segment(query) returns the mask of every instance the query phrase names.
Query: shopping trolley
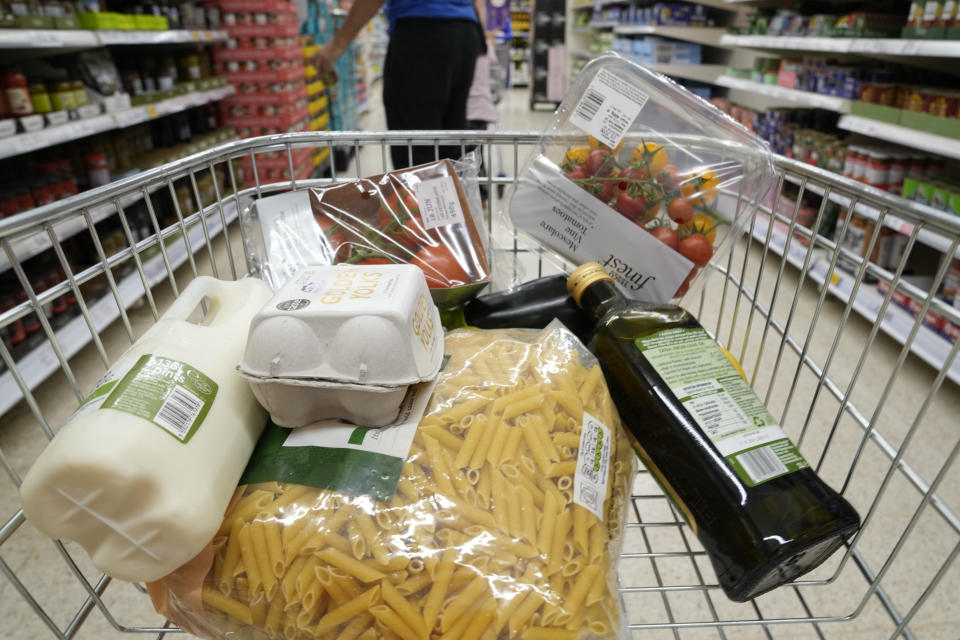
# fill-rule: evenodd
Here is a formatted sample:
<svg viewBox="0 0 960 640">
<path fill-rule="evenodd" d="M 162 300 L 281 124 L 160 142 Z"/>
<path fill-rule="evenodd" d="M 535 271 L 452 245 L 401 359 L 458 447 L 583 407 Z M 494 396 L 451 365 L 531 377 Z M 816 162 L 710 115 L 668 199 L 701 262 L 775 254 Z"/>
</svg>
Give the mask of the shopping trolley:
<svg viewBox="0 0 960 640">
<path fill-rule="evenodd" d="M 697 539 L 646 472 L 636 478 L 620 569 L 622 599 L 634 638 L 956 638 L 960 615 L 957 609 L 960 486 L 958 422 L 959 342 L 952 343 L 926 326 L 934 316 L 960 325 L 960 313 L 935 296 L 946 274 L 960 243 L 960 220 L 792 160 L 776 158 L 776 188 L 761 202 L 732 197 L 737 206 L 756 206 L 757 212 L 727 257 L 714 266 L 702 290 L 684 300 L 718 341 L 738 357 L 755 389 L 819 473 L 859 509 L 864 526 L 837 554 L 815 572 L 744 605 L 726 600 Z M 531 132 L 321 132 L 278 135 L 229 143 L 0 222 L 0 251 L 26 298 L 0 314 L 0 329 L 7 331 L 32 315 L 43 328 L 30 353 L 17 353 L 1 342 L 3 405 L 0 462 L 13 484 L 3 494 L 10 516 L 0 528 L 0 568 L 8 580 L 0 631 L 12 637 L 40 637 L 44 628 L 57 637 L 108 637 L 121 632 L 164 634 L 180 631 L 118 602 L 147 602 L 141 585 L 117 584 L 91 570 L 82 549 L 42 539 L 25 521 L 13 490 L 33 458 L 119 352 L 162 313 L 164 302 L 201 271 L 235 279 L 249 272 L 236 212 L 254 197 L 387 170 L 388 145 L 485 146 L 485 156 L 503 163 L 487 170 L 487 187 L 511 183 L 539 135 Z M 499 212 L 507 203 L 492 195 L 484 211 L 495 262 L 495 286 L 557 269 L 540 248 L 514 231 Z M 905 238 L 894 262 L 865 259 L 843 242 L 853 225 L 866 229 L 866 257 L 895 233 Z M 297 173 L 306 147 L 336 159 L 335 148 L 357 151 L 350 166 L 330 166 L 326 178 Z M 46 248 L 52 251 L 57 281 L 35 286 L 25 265 L 29 257 Z M 14 442 L 3 440 L 19 412 L 32 420 Z M 66 297 L 76 312 L 62 321 L 49 310 Z M 929 264 L 933 278 L 911 279 L 907 264 Z M 90 263 L 80 263 L 69 254 L 83 237 Z M 80 373 L 73 364 L 85 354 L 97 366 Z"/>
</svg>

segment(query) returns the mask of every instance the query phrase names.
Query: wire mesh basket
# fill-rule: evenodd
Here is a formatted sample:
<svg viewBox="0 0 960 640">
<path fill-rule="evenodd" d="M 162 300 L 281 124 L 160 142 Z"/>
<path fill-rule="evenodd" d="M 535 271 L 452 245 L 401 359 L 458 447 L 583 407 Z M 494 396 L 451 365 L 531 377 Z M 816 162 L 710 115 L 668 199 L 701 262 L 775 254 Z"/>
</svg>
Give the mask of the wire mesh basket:
<svg viewBox="0 0 960 640">
<path fill-rule="evenodd" d="M 751 384 L 820 475 L 858 508 L 864 525 L 842 550 L 812 574 L 746 604 L 731 603 L 723 595 L 698 540 L 646 471 L 637 476 L 620 569 L 621 591 L 631 631 L 637 638 L 955 638 L 960 618 L 955 602 L 960 576 L 955 560 L 960 547 L 960 473 L 955 462 L 960 449 L 957 339 L 949 340 L 950 323 L 960 328 L 960 313 L 937 295 L 960 244 L 960 220 L 792 160 L 776 158 L 777 188 L 761 203 L 745 234 L 686 305 L 743 365 Z M 10 479 L 2 493 L 9 516 L 0 529 L 0 568 L 7 578 L 0 631 L 9 637 L 113 637 L 123 632 L 164 634 L 180 632 L 152 613 L 142 585 L 115 584 L 95 571 L 77 546 L 45 540 L 26 523 L 15 491 L 23 473 L 111 362 L 160 315 L 168 302 L 198 273 L 238 279 L 247 273 L 236 214 L 252 197 L 386 171 L 389 145 L 482 146 L 488 159 L 486 217 L 495 259 L 494 285 L 556 272 L 557 266 L 497 213 L 507 205 L 493 186 L 510 184 L 539 134 L 530 132 L 294 133 L 229 143 L 0 222 L 0 268 L 6 272 L 0 326 L 0 411 L 0 461 Z M 326 177 L 312 179 L 313 157 L 325 157 Z M 355 152 L 349 167 L 334 164 L 343 148 Z M 14 345 L 10 337 L 27 323 L 35 329 Z M 909 272 L 919 263 L 935 275 L 920 279 Z M 849 241 L 858 229 L 862 251 Z"/>
</svg>

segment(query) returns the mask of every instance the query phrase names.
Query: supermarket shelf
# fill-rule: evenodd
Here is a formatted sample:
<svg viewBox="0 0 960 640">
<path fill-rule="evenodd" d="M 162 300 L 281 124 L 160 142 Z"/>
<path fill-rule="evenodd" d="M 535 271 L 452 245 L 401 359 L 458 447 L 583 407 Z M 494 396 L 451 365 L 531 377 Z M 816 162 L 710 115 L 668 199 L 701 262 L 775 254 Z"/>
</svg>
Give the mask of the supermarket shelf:
<svg viewBox="0 0 960 640">
<path fill-rule="evenodd" d="M 595 20 L 588 23 L 588 27 L 591 29 L 612 29 L 616 27 L 620 24 L 618 20 Z"/>
<path fill-rule="evenodd" d="M 61 367 L 50 342 L 46 341 L 19 360 L 16 365 L 27 386 L 32 390 Z M 89 330 L 83 317 L 78 315 L 54 333 L 66 359 L 72 357 L 90 342 L 91 338 Z M 102 331 L 120 316 L 114 297 L 108 293 L 88 306 L 91 317 L 98 333 Z M 22 398 L 22 393 L 9 370 L 0 375 L 0 415 L 4 414 Z M 125 308 L 129 308 L 144 295 L 144 288 L 137 271 L 118 281 L 117 286 Z M 143 262 L 143 270 L 150 287 L 154 286 L 168 278 L 162 255 L 159 251 Z M 172 268 L 177 268 L 187 260 L 187 249 L 179 233 L 165 248 Z M 195 252 L 206 246 L 203 227 L 197 222 L 188 232 L 190 244 Z M 218 211 L 215 207 L 207 216 L 207 227 L 212 238 L 218 235 L 223 227 Z M 237 217 L 236 203 L 228 202 L 222 207 L 228 224 Z"/>
<path fill-rule="evenodd" d="M 946 253 L 950 247 L 950 240 L 939 234 L 922 228 L 917 236 L 917 241 L 942 253 Z M 884 226 L 904 235 L 908 236 L 912 234 L 914 229 L 914 224 L 893 215 L 891 210 L 884 218 Z M 863 202 L 857 202 L 855 209 L 857 213 L 873 221 L 877 221 L 881 212 L 876 208 Z M 829 199 L 843 207 L 850 207 L 851 199 L 832 190 L 829 195 Z M 825 189 L 808 181 L 804 190 L 823 196 Z M 802 182 L 797 176 L 787 175 L 786 180 L 798 185 Z M 956 257 L 960 259 L 960 248 L 956 253 Z"/>
<path fill-rule="evenodd" d="M 628 25 L 617 25 L 613 28 L 615 33 L 623 35 L 656 35 L 679 40 L 694 42 L 710 46 L 721 46 L 721 39 L 726 33 L 726 29 L 721 27 L 680 27 L 658 26 Z"/>
<path fill-rule="evenodd" d="M 732 77 L 720 74 L 713 82 L 718 85 L 748 92 L 806 106 L 823 109 L 845 114 L 849 114 L 851 110 L 851 101 L 847 99 L 804 91 L 795 90 L 775 85 L 771 85 Z"/>
<path fill-rule="evenodd" d="M 81 30 L 28 29 L 0 29 L 0 49 L 58 48 L 91 48 L 101 46 L 96 32 Z"/>
<path fill-rule="evenodd" d="M 108 31 L 39 29 L 0 29 L 0 49 L 15 49 L 92 48 L 111 45 L 135 45 L 214 42 L 227 40 L 227 32 L 220 30 L 187 30 L 141 31 L 112 30 Z"/>
<path fill-rule="evenodd" d="M 700 64 L 651 64 L 645 66 L 652 70 L 667 76 L 697 81 L 710 84 L 718 84 L 717 79 L 724 71 L 726 67 L 722 65 Z"/>
<path fill-rule="evenodd" d="M 234 93 L 233 86 L 227 85 L 216 89 L 179 96 L 148 105 L 135 107 L 80 120 L 72 121 L 60 126 L 50 127 L 35 132 L 16 135 L 0 140 L 0 159 L 14 156 L 38 149 L 52 146 L 111 130 L 128 127 L 154 118 L 179 112 L 197 106 L 222 99 Z"/>
<path fill-rule="evenodd" d="M 925 326 L 921 326 L 911 346 L 911 352 L 930 365 L 938 369 L 944 365 L 944 357 L 951 351 L 951 344 L 944 338 Z M 910 313 L 898 307 L 891 302 L 888 306 L 881 323 L 881 330 L 902 345 L 912 329 L 915 319 Z M 853 309 L 870 322 L 876 322 L 883 298 L 874 286 L 862 283 L 853 302 Z M 786 233 L 778 229 L 776 222 L 770 241 L 770 248 L 797 269 L 801 270 L 808 248 L 795 240 L 791 242 L 788 254 L 784 256 Z M 854 277 L 837 270 L 830 277 L 829 292 L 845 303 L 851 299 Z M 813 257 L 806 275 L 822 287 L 827 281 L 829 261 L 822 258 Z M 770 219 L 764 215 L 757 215 L 752 236 L 762 244 L 765 240 Z M 946 376 L 960 385 L 960 360 L 955 360 Z"/>
<path fill-rule="evenodd" d="M 185 43 L 196 43 L 217 42 L 224 41 L 229 37 L 225 30 L 178 30 L 156 31 L 133 31 L 113 30 L 96 32 L 101 45 L 147 45 Z"/>
<path fill-rule="evenodd" d="M 850 115 L 845 115 L 838 121 L 838 128 L 902 145 L 916 149 L 953 158 L 960 159 L 960 139 L 951 138 L 876 120 Z"/>
<path fill-rule="evenodd" d="M 738 46 L 763 49 L 782 49 L 799 51 L 824 52 L 913 57 L 943 57 L 956 58 L 960 57 L 960 40 L 933 40 L 886 38 L 845 38 L 790 36 L 740 35 L 724 34 L 720 43 L 725 46 Z"/>
</svg>

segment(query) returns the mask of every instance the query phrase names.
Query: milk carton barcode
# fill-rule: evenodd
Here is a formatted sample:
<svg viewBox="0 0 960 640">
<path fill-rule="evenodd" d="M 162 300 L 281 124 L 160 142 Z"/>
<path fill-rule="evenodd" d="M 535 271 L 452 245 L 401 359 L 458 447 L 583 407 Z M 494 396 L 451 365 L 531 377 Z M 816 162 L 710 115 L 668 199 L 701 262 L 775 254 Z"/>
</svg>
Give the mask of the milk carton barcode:
<svg viewBox="0 0 960 640">
<path fill-rule="evenodd" d="M 189 431 L 194 421 L 204 406 L 203 400 L 181 386 L 177 385 L 173 389 L 161 407 L 153 421 L 167 430 L 182 440 Z"/>
<path fill-rule="evenodd" d="M 599 109 L 603 104 L 604 100 L 603 96 L 595 92 L 589 90 L 582 98 L 577 107 L 578 115 L 587 120 L 592 120 L 596 115 Z"/>
<path fill-rule="evenodd" d="M 789 471 L 770 446 L 765 446 L 738 455 L 737 459 L 755 483 L 759 483 L 763 481 L 785 473 Z"/>
</svg>

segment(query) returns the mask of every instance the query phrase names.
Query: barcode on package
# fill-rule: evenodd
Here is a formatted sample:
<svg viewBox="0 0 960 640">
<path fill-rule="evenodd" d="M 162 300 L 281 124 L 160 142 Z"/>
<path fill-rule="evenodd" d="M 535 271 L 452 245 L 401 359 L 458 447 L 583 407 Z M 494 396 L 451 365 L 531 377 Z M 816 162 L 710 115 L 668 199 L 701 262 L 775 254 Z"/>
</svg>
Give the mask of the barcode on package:
<svg viewBox="0 0 960 640">
<path fill-rule="evenodd" d="M 579 116 L 587 120 L 592 120 L 596 115 L 605 100 L 604 96 L 593 91 L 588 90 L 584 95 L 577 107 L 577 112 Z"/>
<path fill-rule="evenodd" d="M 606 497 L 612 446 L 610 429 L 591 415 L 584 413 L 574 483 L 574 502 L 589 510 L 602 521 L 604 520 L 603 505 Z"/>
<path fill-rule="evenodd" d="M 578 102 L 570 118 L 570 122 L 612 149 L 617 147 L 647 101 L 649 96 L 628 81 L 605 69 L 601 69 L 594 77 Z"/>
<path fill-rule="evenodd" d="M 189 431 L 204 405 L 203 400 L 183 387 L 175 385 L 152 421 L 159 425 L 174 435 L 182 441 Z"/>
<path fill-rule="evenodd" d="M 738 454 L 737 460 L 755 484 L 788 472 L 787 468 L 769 445 Z"/>
</svg>

